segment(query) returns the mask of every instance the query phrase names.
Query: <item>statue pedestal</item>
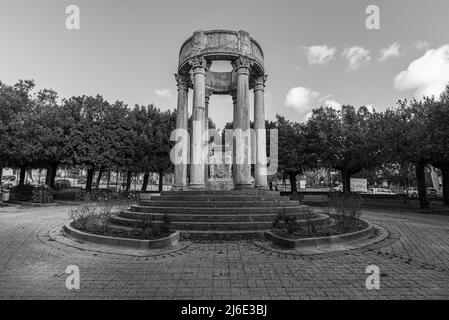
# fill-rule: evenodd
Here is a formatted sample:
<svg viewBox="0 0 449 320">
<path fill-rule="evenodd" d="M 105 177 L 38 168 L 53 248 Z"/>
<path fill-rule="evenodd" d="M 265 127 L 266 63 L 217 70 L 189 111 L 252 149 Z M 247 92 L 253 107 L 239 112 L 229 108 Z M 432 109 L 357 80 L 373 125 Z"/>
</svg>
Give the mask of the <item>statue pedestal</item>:
<svg viewBox="0 0 449 320">
<path fill-rule="evenodd" d="M 208 181 L 207 188 L 208 190 L 215 191 L 229 191 L 233 189 L 234 189 L 234 183 L 232 178 L 212 178 Z"/>
</svg>

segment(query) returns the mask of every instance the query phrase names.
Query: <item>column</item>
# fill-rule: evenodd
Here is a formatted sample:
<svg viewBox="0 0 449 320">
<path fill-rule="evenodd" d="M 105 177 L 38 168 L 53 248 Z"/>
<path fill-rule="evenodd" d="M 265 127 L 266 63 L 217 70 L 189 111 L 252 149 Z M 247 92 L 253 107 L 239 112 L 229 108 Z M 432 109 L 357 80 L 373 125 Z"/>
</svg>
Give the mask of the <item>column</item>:
<svg viewBox="0 0 449 320">
<path fill-rule="evenodd" d="M 251 178 L 250 135 L 249 95 L 249 76 L 251 64 L 251 60 L 241 57 L 233 62 L 234 69 L 237 75 L 237 97 L 236 110 L 234 110 L 234 133 L 236 137 L 235 140 L 235 166 L 236 170 L 235 177 L 235 188 L 238 189 L 252 188 Z"/>
<path fill-rule="evenodd" d="M 190 80 L 188 75 L 174 75 L 177 82 L 178 92 L 177 109 L 177 113 L 176 128 L 179 129 L 185 130 L 186 136 L 182 137 L 183 141 L 186 142 L 183 146 L 183 148 L 188 148 L 189 143 L 188 142 L 188 137 L 187 133 L 188 127 L 188 92 L 189 88 Z M 184 190 L 187 185 L 187 156 L 190 150 L 183 150 L 185 158 L 181 164 L 174 164 L 174 181 L 173 190 Z"/>
<path fill-rule="evenodd" d="M 209 180 L 209 165 L 208 162 L 210 149 L 209 151 L 209 138 L 210 140 L 209 133 L 209 104 L 210 96 L 212 95 L 212 91 L 208 90 L 206 90 L 205 97 L 205 115 L 204 130 L 206 141 L 205 140 L 205 145 L 206 163 L 204 167 L 204 174 L 205 184 L 207 184 Z"/>
<path fill-rule="evenodd" d="M 265 117 L 264 96 L 264 92 L 265 84 L 267 76 L 260 76 L 255 79 L 255 84 L 253 88 L 254 92 L 254 126 L 256 137 L 256 152 L 255 175 L 255 188 L 264 189 L 268 189 L 267 176 L 267 165 L 266 142 Z"/>
<path fill-rule="evenodd" d="M 236 156 L 236 138 L 237 137 L 233 136 L 232 143 L 232 156 L 233 162 L 232 169 L 232 173 L 234 184 L 235 187 L 237 185 L 237 181 Z M 233 128 L 236 128 L 235 124 L 237 123 L 237 118 L 238 114 L 237 109 L 237 91 L 236 91 L 231 92 L 231 93 L 233 105 Z"/>
<path fill-rule="evenodd" d="M 205 188 L 204 179 L 204 163 L 203 146 L 204 142 L 203 136 L 205 120 L 205 82 L 206 72 L 209 64 L 204 57 L 198 57 L 192 59 L 189 61 L 192 68 L 193 78 L 193 97 L 192 128 L 192 133 L 190 175 L 190 182 L 189 187 L 192 189 L 198 189 Z"/>
</svg>

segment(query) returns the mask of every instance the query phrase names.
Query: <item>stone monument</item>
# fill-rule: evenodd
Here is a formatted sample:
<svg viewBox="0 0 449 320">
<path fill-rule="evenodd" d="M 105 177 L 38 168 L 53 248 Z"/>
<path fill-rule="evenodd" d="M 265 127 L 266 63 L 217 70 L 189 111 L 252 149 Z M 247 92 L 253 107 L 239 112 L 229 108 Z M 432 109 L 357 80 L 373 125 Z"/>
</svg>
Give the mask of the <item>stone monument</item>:
<svg viewBox="0 0 449 320">
<path fill-rule="evenodd" d="M 260 189 L 267 189 L 266 165 L 267 161 L 265 134 L 257 134 L 257 132 L 265 132 L 264 90 L 266 79 L 263 60 L 263 52 L 259 44 L 244 31 L 234 31 L 220 30 L 205 31 L 201 30 L 194 32 L 193 36 L 186 40 L 180 49 L 178 71 L 176 78 L 178 89 L 177 116 L 177 128 L 188 130 L 188 100 L 189 88 L 193 91 L 192 119 L 194 123 L 190 145 L 190 164 L 184 163 L 175 165 L 173 190 L 205 189 L 211 180 L 233 178 L 232 188 L 239 189 L 255 188 Z M 207 170 L 208 155 L 207 144 L 203 138 L 208 130 L 209 99 L 212 94 L 231 95 L 233 102 L 233 119 L 234 130 L 240 129 L 245 133 L 250 127 L 250 111 L 249 90 L 254 90 L 254 127 L 256 131 L 256 139 L 244 139 L 234 136 L 232 155 L 227 154 L 228 159 L 232 157 L 233 165 L 220 166 Z M 233 68 L 232 72 L 214 72 L 210 70 L 211 63 L 220 60 L 231 61 Z M 256 144 L 251 150 L 255 150 L 254 183 L 251 174 L 251 158 L 236 162 L 240 152 L 246 155 L 251 142 Z M 227 177 L 218 177 L 216 169 L 221 176 L 223 170 L 228 170 L 232 168 L 232 175 L 227 171 Z M 187 165 L 190 165 L 190 178 L 187 177 Z M 214 177 L 207 177 L 207 172 L 213 172 Z M 226 181 L 224 190 L 232 186 Z M 214 156 L 213 161 L 219 159 Z"/>
</svg>

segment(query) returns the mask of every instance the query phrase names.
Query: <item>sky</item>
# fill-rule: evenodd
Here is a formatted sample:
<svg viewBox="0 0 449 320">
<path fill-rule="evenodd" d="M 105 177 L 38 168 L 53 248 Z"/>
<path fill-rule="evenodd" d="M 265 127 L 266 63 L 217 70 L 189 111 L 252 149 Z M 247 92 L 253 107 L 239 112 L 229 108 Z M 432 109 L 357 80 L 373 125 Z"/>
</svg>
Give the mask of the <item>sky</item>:
<svg viewBox="0 0 449 320">
<path fill-rule="evenodd" d="M 19 79 L 34 79 L 38 89 L 52 88 L 63 98 L 79 95 L 102 95 L 111 102 L 122 100 L 130 106 L 153 103 L 163 110 L 176 108 L 176 72 L 180 46 L 196 30 L 226 29 L 231 30 L 246 30 L 262 47 L 265 57 L 265 68 L 268 75 L 265 99 L 267 119 L 274 119 L 276 112 L 296 122 L 305 121 L 313 108 L 326 105 L 336 108 L 348 104 L 356 106 L 366 105 L 380 111 L 393 106 L 400 99 L 439 93 L 449 80 L 449 0 L 443 0 L 382 0 L 276 0 L 229 0 L 225 1 L 211 0 L 154 0 L 70 0 L 0 0 L 0 80 L 11 85 Z M 232 119 L 232 99 L 228 96 L 211 96 L 209 115 L 219 128 Z M 66 7 L 75 4 L 80 10 L 80 30 L 66 29 Z M 212 69 L 218 71 L 224 71 L 231 67 L 226 63 L 214 63 Z M 379 20 L 373 20 L 373 11 L 366 11 L 371 4 L 379 8 Z M 367 29 L 367 20 L 373 25 L 378 21 L 378 29 Z"/>
</svg>

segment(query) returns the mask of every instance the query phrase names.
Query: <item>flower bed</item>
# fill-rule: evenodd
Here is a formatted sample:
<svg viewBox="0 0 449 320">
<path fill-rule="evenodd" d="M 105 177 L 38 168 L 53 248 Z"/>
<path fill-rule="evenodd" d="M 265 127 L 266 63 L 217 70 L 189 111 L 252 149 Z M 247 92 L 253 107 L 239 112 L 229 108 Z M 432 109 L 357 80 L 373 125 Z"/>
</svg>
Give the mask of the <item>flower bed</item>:
<svg viewBox="0 0 449 320">
<path fill-rule="evenodd" d="M 66 234 L 76 239 L 83 241 L 91 242 L 96 244 L 117 246 L 120 247 L 138 249 L 159 249 L 164 248 L 171 247 L 177 244 L 179 240 L 179 232 L 173 232 L 166 236 L 149 240 L 145 240 L 122 237 L 93 234 L 85 232 L 75 229 L 72 225 L 73 222 L 70 222 L 65 225 L 63 229 Z"/>
</svg>

